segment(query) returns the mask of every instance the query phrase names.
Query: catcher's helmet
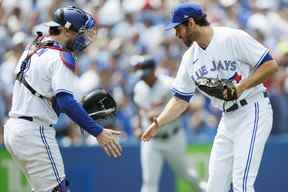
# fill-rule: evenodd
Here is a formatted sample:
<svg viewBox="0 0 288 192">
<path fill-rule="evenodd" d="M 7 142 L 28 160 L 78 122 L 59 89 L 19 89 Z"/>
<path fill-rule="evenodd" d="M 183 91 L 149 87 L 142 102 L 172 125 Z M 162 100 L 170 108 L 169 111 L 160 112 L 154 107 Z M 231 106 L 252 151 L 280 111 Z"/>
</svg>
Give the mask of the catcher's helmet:
<svg viewBox="0 0 288 192">
<path fill-rule="evenodd" d="M 113 97 L 107 92 L 103 89 L 96 89 L 91 92 L 86 96 L 82 99 L 83 107 L 86 110 L 90 117 L 91 117 L 95 120 L 100 124 L 105 127 L 112 125 L 115 123 L 116 117 L 117 105 Z"/>
<path fill-rule="evenodd" d="M 87 30 L 91 29 L 96 25 L 95 21 L 92 16 L 81 9 L 73 6 L 69 6 L 69 7 L 60 8 L 55 11 L 53 17 L 53 21 L 52 21 L 45 23 L 47 26 L 51 27 L 55 27 L 62 26 L 77 33 L 82 33 L 86 31 Z"/>
<path fill-rule="evenodd" d="M 79 8 L 77 8 L 73 6 L 69 6 L 69 7 L 60 8 L 58 9 L 54 12 L 53 21 L 48 22 L 43 24 L 51 28 L 54 27 L 59 27 L 61 26 L 69 30 L 77 33 L 77 37 L 75 37 L 74 41 L 65 47 L 68 49 L 72 51 L 79 52 L 83 51 L 94 40 L 96 36 L 96 23 L 93 17 L 88 13 Z"/>
</svg>

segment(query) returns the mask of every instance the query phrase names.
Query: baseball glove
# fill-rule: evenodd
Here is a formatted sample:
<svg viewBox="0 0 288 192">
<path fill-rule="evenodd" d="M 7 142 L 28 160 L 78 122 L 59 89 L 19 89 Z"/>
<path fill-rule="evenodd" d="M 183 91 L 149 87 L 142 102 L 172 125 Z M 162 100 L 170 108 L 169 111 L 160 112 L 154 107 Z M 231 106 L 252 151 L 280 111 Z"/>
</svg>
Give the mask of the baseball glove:
<svg viewBox="0 0 288 192">
<path fill-rule="evenodd" d="M 229 101 L 236 100 L 238 97 L 236 88 L 234 84 L 231 80 L 224 79 L 208 78 L 203 77 L 205 78 L 201 78 L 195 82 L 198 88 L 205 93 L 209 95 L 217 98 L 222 100 Z"/>
<path fill-rule="evenodd" d="M 117 105 L 113 97 L 103 89 L 98 89 L 93 91 L 86 96 L 82 99 L 83 108 L 86 110 L 90 117 L 92 117 L 96 122 L 100 124 L 104 127 L 110 126 L 114 124 L 116 117 Z"/>
</svg>

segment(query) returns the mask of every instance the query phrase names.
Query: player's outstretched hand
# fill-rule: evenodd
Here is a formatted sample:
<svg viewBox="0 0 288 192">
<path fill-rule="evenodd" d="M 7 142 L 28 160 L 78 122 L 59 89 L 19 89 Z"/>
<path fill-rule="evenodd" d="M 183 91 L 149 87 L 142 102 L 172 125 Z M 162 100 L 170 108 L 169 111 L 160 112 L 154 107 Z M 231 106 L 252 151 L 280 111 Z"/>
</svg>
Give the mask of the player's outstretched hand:
<svg viewBox="0 0 288 192">
<path fill-rule="evenodd" d="M 151 125 L 146 129 L 142 135 L 141 139 L 144 141 L 148 141 L 154 137 L 158 132 L 159 131 L 159 127 L 154 123 L 151 123 L 153 124 L 149 124 Z"/>
<path fill-rule="evenodd" d="M 106 153 L 109 157 L 113 156 L 115 158 L 120 157 L 122 154 L 122 148 L 118 142 L 118 140 L 121 134 L 121 132 L 109 129 L 103 129 L 103 130 L 96 138 L 98 142 L 104 149 Z"/>
</svg>

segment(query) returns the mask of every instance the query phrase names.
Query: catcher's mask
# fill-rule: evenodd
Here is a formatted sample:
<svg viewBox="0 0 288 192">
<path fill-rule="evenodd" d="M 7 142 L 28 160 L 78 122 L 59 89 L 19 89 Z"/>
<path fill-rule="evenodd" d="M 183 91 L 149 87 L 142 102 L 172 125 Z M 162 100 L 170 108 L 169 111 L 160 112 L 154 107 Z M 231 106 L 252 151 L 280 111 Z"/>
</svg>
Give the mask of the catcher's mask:
<svg viewBox="0 0 288 192">
<path fill-rule="evenodd" d="M 103 89 L 97 89 L 95 90 L 94 90 L 82 99 L 83 107 L 86 110 L 90 117 L 92 117 L 96 122 L 100 124 L 104 127 L 110 126 L 114 124 L 116 119 L 117 104 L 116 103 L 112 96 Z"/>
<path fill-rule="evenodd" d="M 59 27 L 61 26 L 67 29 L 77 33 L 77 35 L 71 44 L 67 45 L 67 48 L 72 51 L 76 52 L 80 52 L 90 45 L 95 38 L 96 36 L 96 23 L 93 17 L 92 16 L 81 9 L 73 6 L 69 6 L 69 7 L 60 8 L 55 11 L 53 17 L 53 21 L 48 22 L 43 24 L 49 27 Z"/>
</svg>

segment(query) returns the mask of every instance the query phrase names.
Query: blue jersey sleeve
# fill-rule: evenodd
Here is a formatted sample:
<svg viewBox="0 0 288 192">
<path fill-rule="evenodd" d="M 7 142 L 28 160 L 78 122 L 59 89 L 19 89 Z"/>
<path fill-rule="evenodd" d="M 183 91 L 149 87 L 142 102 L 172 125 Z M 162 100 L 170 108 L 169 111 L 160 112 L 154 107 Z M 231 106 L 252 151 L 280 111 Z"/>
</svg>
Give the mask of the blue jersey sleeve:
<svg viewBox="0 0 288 192">
<path fill-rule="evenodd" d="M 92 119 L 87 113 L 84 109 L 74 98 L 72 94 L 65 92 L 60 92 L 56 94 L 56 98 L 55 101 L 57 105 L 59 112 L 65 113 L 67 115 L 75 122 L 81 127 L 87 131 L 87 132 L 96 137 L 97 136 L 103 131 L 103 128 Z"/>
</svg>

